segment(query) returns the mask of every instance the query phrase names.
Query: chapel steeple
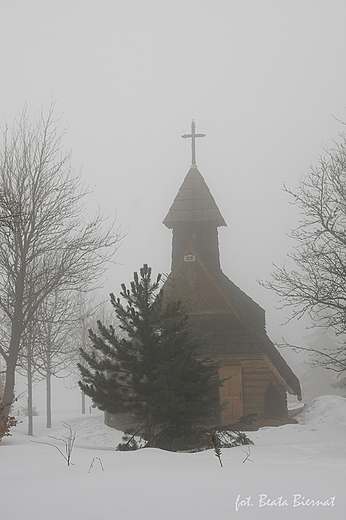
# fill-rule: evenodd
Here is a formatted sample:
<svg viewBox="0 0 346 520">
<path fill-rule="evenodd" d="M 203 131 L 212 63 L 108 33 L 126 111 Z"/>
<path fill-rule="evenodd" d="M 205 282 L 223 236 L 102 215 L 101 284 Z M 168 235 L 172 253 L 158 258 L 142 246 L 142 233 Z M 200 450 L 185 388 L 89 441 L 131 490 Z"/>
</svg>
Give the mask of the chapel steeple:
<svg viewBox="0 0 346 520">
<path fill-rule="evenodd" d="M 189 245 L 197 252 L 207 267 L 214 272 L 220 270 L 220 260 L 217 227 L 227 225 L 203 177 L 196 167 L 195 137 L 204 137 L 205 134 L 195 134 L 195 123 L 192 121 L 191 134 L 181 136 L 192 139 L 192 164 L 166 217 L 163 222 L 165 226 L 173 230 L 172 255 L 172 271 L 177 266 L 188 249 Z"/>
<path fill-rule="evenodd" d="M 186 304 L 190 322 L 202 339 L 202 354 L 210 357 L 221 363 L 219 373 L 220 379 L 226 379 L 228 383 L 220 388 L 220 403 L 226 405 L 220 416 L 220 424 L 224 425 L 236 424 L 240 418 L 252 413 L 259 417 L 259 425 L 265 425 L 268 419 L 279 419 L 278 425 L 287 422 L 287 410 L 286 391 L 301 398 L 301 391 L 299 381 L 267 335 L 265 324 L 265 311 L 226 276 L 221 269 L 218 240 L 218 227 L 227 225 L 207 185 L 196 164 L 196 138 L 205 136 L 196 133 L 193 121 L 190 134 L 181 136 L 192 140 L 192 164 L 163 223 L 173 231 L 172 258 L 172 271 L 165 286 L 166 295 L 173 290 L 175 297 Z"/>
</svg>

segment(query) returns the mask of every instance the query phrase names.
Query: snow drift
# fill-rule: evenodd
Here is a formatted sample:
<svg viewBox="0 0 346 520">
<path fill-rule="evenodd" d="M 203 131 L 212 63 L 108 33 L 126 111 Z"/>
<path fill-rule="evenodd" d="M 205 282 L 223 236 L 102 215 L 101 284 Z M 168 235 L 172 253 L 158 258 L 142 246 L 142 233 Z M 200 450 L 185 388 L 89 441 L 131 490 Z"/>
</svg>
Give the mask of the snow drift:
<svg viewBox="0 0 346 520">
<path fill-rule="evenodd" d="M 344 520 L 346 507 L 344 484 L 346 477 L 346 399 L 338 396 L 323 396 L 306 405 L 298 418 L 299 424 L 263 428 L 249 434 L 256 444 L 222 450 L 223 469 L 219 464 L 212 449 L 197 453 L 173 453 L 151 448 L 130 452 L 118 452 L 114 449 L 121 439 L 122 433 L 104 426 L 102 414 L 93 410 L 93 417 L 65 415 L 55 423 L 51 432 L 44 427 L 44 417 L 35 417 L 35 428 L 38 435 L 33 443 L 25 433 L 26 424 L 22 424 L 14 429 L 13 437 L 4 439 L 0 445 L 1 470 L 0 474 L 1 504 L 1 518 L 12 520 L 207 520 L 213 519 L 222 520 Z M 50 446 L 39 443 L 55 437 L 66 435 L 61 419 L 76 429 L 76 442 L 72 457 L 73 466 L 68 466 L 59 453 Z"/>
</svg>

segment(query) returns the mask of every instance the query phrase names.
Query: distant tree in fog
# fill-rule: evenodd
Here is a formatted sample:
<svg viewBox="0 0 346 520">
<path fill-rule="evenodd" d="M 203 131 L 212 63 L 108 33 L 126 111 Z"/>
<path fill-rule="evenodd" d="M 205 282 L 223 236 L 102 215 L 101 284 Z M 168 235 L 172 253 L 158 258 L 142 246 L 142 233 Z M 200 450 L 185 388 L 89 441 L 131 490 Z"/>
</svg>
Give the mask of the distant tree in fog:
<svg viewBox="0 0 346 520">
<path fill-rule="evenodd" d="M 327 347 L 321 351 L 310 346 L 298 348 L 314 354 L 313 359 L 315 363 L 338 372 L 344 372 L 346 368 L 346 345 L 344 340 L 346 332 L 346 136 L 342 135 L 341 140 L 321 156 L 316 167 L 311 167 L 309 173 L 301 182 L 297 191 L 285 188 L 291 197 L 293 203 L 299 207 L 301 216 L 298 226 L 290 234 L 295 244 L 284 265 L 276 267 L 271 280 L 263 285 L 276 291 L 281 298 L 282 307 L 289 306 L 292 310 L 291 318 L 300 318 L 304 315 L 308 315 L 314 325 L 331 330 L 340 338 L 338 344 Z"/>
<path fill-rule="evenodd" d="M 47 428 L 51 428 L 52 420 L 52 376 L 58 377 L 61 372 L 67 373 L 72 371 L 77 362 L 78 350 L 82 343 L 78 343 L 80 323 L 83 319 L 82 312 L 84 312 L 83 303 L 79 294 L 72 291 L 55 291 L 45 299 L 37 310 L 34 317 L 22 337 L 22 347 L 19 354 L 17 370 L 27 379 L 28 400 L 27 404 L 28 428 L 28 434 L 33 436 L 33 385 L 34 381 L 45 379 L 46 383 L 46 408 Z"/>
</svg>

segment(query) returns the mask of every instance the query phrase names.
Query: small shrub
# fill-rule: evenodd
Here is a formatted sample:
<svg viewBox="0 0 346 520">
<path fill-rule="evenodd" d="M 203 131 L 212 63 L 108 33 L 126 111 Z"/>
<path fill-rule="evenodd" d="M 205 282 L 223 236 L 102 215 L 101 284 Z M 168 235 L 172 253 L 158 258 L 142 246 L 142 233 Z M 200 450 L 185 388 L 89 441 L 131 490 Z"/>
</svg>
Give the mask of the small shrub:
<svg viewBox="0 0 346 520">
<path fill-rule="evenodd" d="M 56 448 L 65 460 L 68 466 L 73 465 L 71 461 L 72 454 L 75 441 L 76 437 L 76 433 L 73 429 L 72 426 L 67 423 L 63 422 L 64 427 L 68 430 L 67 435 L 59 438 L 51 436 L 48 437 L 64 443 L 65 447 L 65 453 L 56 445 L 49 442 L 39 441 L 32 441 L 40 444 L 45 444 Z"/>
<path fill-rule="evenodd" d="M 18 399 L 16 399 L 9 403 L 4 403 L 2 402 L 2 398 L 0 396 L 0 441 L 5 436 L 11 436 L 10 429 L 15 426 L 16 426 L 18 422 L 16 418 L 10 415 L 6 416 L 5 411 L 5 410 L 8 406 L 12 406 L 12 404 Z"/>
</svg>

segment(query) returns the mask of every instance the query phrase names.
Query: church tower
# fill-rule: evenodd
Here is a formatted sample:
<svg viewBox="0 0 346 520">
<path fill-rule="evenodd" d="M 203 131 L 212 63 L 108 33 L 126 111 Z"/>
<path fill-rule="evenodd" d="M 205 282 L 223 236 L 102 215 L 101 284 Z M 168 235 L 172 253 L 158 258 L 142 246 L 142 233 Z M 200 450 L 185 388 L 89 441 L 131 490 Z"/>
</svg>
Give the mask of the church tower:
<svg viewBox="0 0 346 520">
<path fill-rule="evenodd" d="M 196 138 L 205 137 L 205 134 L 196 134 L 196 128 L 193 120 L 190 134 L 184 134 L 182 138 L 191 138 L 192 156 L 192 164 L 163 222 L 165 226 L 172 230 L 172 268 L 170 279 L 174 281 L 176 295 L 188 305 L 190 318 L 193 324 L 197 326 L 200 334 L 206 339 L 204 354 L 212 357 L 221 363 L 220 378 L 228 378 L 224 386 L 220 388 L 220 401 L 227 405 L 220 417 L 220 424 L 227 425 L 236 423 L 240 417 L 253 413 L 258 415 L 259 425 L 268 424 L 272 421 L 287 422 L 287 408 L 286 391 L 301 398 L 301 393 L 299 381 L 266 334 L 265 325 L 265 311 L 230 280 L 221 270 L 218 235 L 218 227 L 227 225 L 207 185 L 196 164 Z"/>
<path fill-rule="evenodd" d="M 195 141 L 196 137 L 204 137 L 204 134 L 196 134 L 194 120 L 191 126 L 191 134 L 181 136 L 192 139 L 192 164 L 166 217 L 163 222 L 165 226 L 173 230 L 172 253 L 172 271 L 174 271 L 187 247 L 191 244 L 209 269 L 213 272 L 220 270 L 220 261 L 218 235 L 218 227 L 227 226 L 203 177 L 197 168 L 196 160 Z"/>
<path fill-rule="evenodd" d="M 173 229 L 172 254 L 172 269 L 173 271 L 190 243 L 211 271 L 215 272 L 220 269 L 220 261 L 218 235 L 218 226 L 227 226 L 202 176 L 198 170 L 196 165 L 192 165 L 166 217 L 163 222 L 167 227 Z"/>
</svg>

